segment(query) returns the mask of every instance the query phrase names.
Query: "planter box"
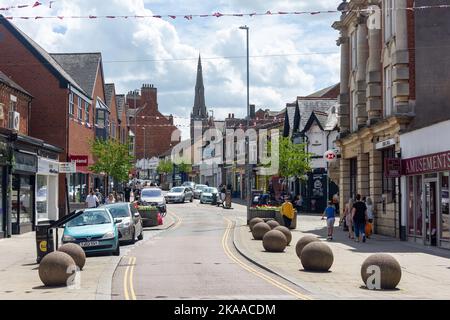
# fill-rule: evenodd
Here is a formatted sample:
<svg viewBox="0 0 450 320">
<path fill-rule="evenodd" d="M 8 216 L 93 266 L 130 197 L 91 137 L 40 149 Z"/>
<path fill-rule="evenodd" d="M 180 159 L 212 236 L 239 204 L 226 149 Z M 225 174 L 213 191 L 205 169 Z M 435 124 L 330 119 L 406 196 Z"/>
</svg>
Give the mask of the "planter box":
<svg viewBox="0 0 450 320">
<path fill-rule="evenodd" d="M 273 219 L 277 221 L 280 225 L 284 226 L 284 219 L 283 219 L 280 211 L 278 210 L 267 210 L 251 209 L 249 210 L 248 211 L 247 220 L 247 224 L 254 218 L 259 217 L 257 218 L 268 219 Z M 297 214 L 295 214 L 293 219 L 291 223 L 290 229 L 296 229 L 297 221 Z"/>
<path fill-rule="evenodd" d="M 138 210 L 142 220 L 143 227 L 149 227 L 158 226 L 158 220 L 157 218 L 159 211 L 158 209 L 142 210 Z"/>
</svg>

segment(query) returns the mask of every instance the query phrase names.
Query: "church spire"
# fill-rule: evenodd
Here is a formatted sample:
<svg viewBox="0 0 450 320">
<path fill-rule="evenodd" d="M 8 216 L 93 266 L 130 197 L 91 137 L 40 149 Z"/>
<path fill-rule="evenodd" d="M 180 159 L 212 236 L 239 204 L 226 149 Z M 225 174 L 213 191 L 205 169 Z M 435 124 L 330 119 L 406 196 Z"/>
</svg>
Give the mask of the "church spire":
<svg viewBox="0 0 450 320">
<path fill-rule="evenodd" d="M 207 113 L 205 101 L 204 89 L 203 78 L 202 70 L 201 57 L 199 53 L 196 82 L 195 91 L 195 96 L 193 109 L 193 113 L 194 117 L 205 118 L 207 117 Z"/>
</svg>

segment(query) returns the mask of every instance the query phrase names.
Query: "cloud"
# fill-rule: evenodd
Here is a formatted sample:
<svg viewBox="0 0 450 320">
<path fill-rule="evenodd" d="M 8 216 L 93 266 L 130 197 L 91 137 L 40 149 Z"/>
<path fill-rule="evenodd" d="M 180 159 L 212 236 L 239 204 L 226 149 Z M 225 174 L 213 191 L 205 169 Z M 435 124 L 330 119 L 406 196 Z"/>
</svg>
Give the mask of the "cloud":
<svg viewBox="0 0 450 320">
<path fill-rule="evenodd" d="M 193 103 L 198 52 L 202 53 L 206 101 L 209 109 L 214 109 L 215 117 L 223 117 L 233 112 L 237 116 L 244 116 L 246 112 L 246 55 L 245 32 L 238 27 L 245 24 L 250 27 L 250 53 L 252 57 L 250 63 L 251 103 L 274 110 L 280 110 L 298 95 L 305 95 L 339 81 L 339 52 L 335 42 L 338 35 L 330 26 L 338 17 L 337 13 L 324 15 L 237 17 L 178 19 L 68 19 L 12 20 L 18 26 L 49 52 L 73 52 L 100 51 L 103 55 L 106 82 L 114 82 L 120 94 L 141 87 L 142 83 L 153 83 L 158 89 L 160 111 L 188 119 Z M 12 11 L 12 15 L 142 15 L 165 14 L 200 14 L 218 12 L 247 12 L 321 10 L 334 10 L 340 2 L 332 0 L 301 1 L 225 0 L 208 1 L 150 0 L 111 1 L 87 0 L 72 1 L 60 0 L 50 8 L 43 6 Z M 0 0 L 0 5 L 10 5 L 12 0 Z M 189 134 L 189 128 L 182 126 L 183 135 Z"/>
</svg>

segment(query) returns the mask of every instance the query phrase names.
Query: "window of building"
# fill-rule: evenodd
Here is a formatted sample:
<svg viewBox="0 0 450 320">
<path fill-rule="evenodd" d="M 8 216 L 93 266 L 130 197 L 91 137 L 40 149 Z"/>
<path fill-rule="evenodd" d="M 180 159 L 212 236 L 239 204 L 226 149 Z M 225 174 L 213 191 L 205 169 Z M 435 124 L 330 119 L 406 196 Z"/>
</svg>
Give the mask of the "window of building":
<svg viewBox="0 0 450 320">
<path fill-rule="evenodd" d="M 13 95 L 10 95 L 10 106 L 9 110 L 10 112 L 14 112 L 17 111 L 17 97 Z"/>
<path fill-rule="evenodd" d="M 386 43 L 390 41 L 395 34 L 396 32 L 396 15 L 395 4 L 395 0 L 385 0 L 384 3 L 384 31 L 385 29 L 384 35 L 385 41 Z"/>
<path fill-rule="evenodd" d="M 441 229 L 441 239 L 448 241 L 450 240 L 450 224 L 449 201 L 449 180 L 450 172 L 446 172 L 442 174 L 441 185 L 441 222 L 442 220 Z"/>
<path fill-rule="evenodd" d="M 414 177 L 411 176 L 407 178 L 407 186 L 408 204 L 407 208 L 408 212 L 408 235 L 411 236 L 415 236 L 415 227 L 414 223 L 415 219 L 414 218 L 415 214 L 414 209 L 415 209 L 414 202 L 415 204 L 414 187 Z"/>
<path fill-rule="evenodd" d="M 83 120 L 82 115 L 82 110 L 83 106 L 82 104 L 82 100 L 79 96 L 78 98 L 77 111 L 77 116 L 78 120 L 82 121 Z"/>
<path fill-rule="evenodd" d="M 352 99 L 351 104 L 352 108 L 352 112 L 351 116 L 352 120 L 352 128 L 354 132 L 358 130 L 357 111 L 357 103 L 356 105 L 357 97 L 357 93 L 358 92 L 354 91 L 352 93 Z"/>
<path fill-rule="evenodd" d="M 133 155 L 134 155 L 134 149 L 135 141 L 134 136 L 130 136 L 129 151 L 130 154 Z"/>
<path fill-rule="evenodd" d="M 88 102 L 85 102 L 85 120 L 86 124 L 89 124 L 90 122 L 90 107 Z"/>
<path fill-rule="evenodd" d="M 351 159 L 350 160 L 350 196 L 351 198 L 355 199 L 357 192 L 357 158 L 353 158 Z"/>
<path fill-rule="evenodd" d="M 37 217 L 38 221 L 48 219 L 48 176 L 42 175 L 37 175 L 36 182 L 36 205 Z"/>
<path fill-rule="evenodd" d="M 85 200 L 88 193 L 87 183 L 88 183 L 86 174 L 78 173 L 74 173 L 76 174 L 71 174 L 69 178 L 69 201 L 75 203 L 83 203 Z"/>
<path fill-rule="evenodd" d="M 416 232 L 416 236 L 422 236 L 423 233 L 422 228 L 423 212 L 422 208 L 423 200 L 422 176 L 416 176 L 415 179 L 415 212 L 416 210 L 415 218 Z"/>
<path fill-rule="evenodd" d="M 351 62 L 352 70 L 355 71 L 357 67 L 357 30 L 355 30 L 351 35 Z"/>
<path fill-rule="evenodd" d="M 74 94 L 71 92 L 69 95 L 69 114 L 73 116 L 74 114 Z"/>
<path fill-rule="evenodd" d="M 105 128 L 105 123 L 106 125 L 105 118 L 105 114 L 106 114 L 105 110 L 97 110 L 96 123 L 97 127 L 101 128 Z"/>
<path fill-rule="evenodd" d="M 385 160 L 389 158 L 395 158 L 395 147 L 391 147 L 382 150 L 382 192 L 383 194 L 387 194 L 392 193 L 390 194 L 394 195 L 395 185 L 395 178 L 389 178 L 385 176 L 386 170 L 386 165 Z"/>
<path fill-rule="evenodd" d="M 384 104 L 384 116 L 387 117 L 391 115 L 392 113 L 393 104 L 392 85 L 392 69 L 389 65 L 389 67 L 385 68 L 384 75 L 384 85 L 385 89 Z"/>
</svg>

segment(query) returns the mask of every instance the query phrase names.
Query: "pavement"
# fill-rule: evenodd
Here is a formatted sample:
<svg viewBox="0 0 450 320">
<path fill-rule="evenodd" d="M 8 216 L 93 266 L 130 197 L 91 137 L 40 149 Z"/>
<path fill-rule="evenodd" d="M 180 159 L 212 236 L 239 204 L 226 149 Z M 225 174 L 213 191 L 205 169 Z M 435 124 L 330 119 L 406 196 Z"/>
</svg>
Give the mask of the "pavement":
<svg viewBox="0 0 450 320">
<path fill-rule="evenodd" d="M 340 227 L 336 228 L 333 241 L 327 241 L 334 254 L 334 262 L 329 273 L 316 273 L 304 271 L 295 251 L 295 245 L 300 238 L 308 234 L 318 236 L 322 241 L 326 241 L 327 234 L 326 223 L 317 215 L 300 214 L 298 218 L 298 224 L 297 229 L 292 231 L 293 238 L 291 245 L 287 247 L 284 253 L 267 253 L 262 246 L 262 242 L 254 240 L 244 218 L 237 218 L 236 223 L 233 242 L 238 252 L 250 261 L 307 291 L 313 298 L 328 299 L 450 299 L 450 250 L 429 247 L 378 235 L 374 235 L 364 243 L 358 243 L 348 238 L 348 233 L 343 231 Z M 374 291 L 366 289 L 360 275 L 360 269 L 364 260 L 373 253 L 389 253 L 398 260 L 402 268 L 402 278 L 396 290 L 386 291 Z M 235 207 L 241 206 L 237 203 Z"/>
<path fill-rule="evenodd" d="M 80 274 L 80 284 L 78 288 L 71 289 L 67 287 L 50 288 L 43 286 L 38 274 L 38 269 L 39 265 L 36 262 L 36 254 L 35 233 L 32 232 L 7 239 L 0 239 L 0 300 L 111 300 L 112 278 L 114 273 L 123 256 L 127 254 L 131 249 L 141 245 L 159 233 L 169 228 L 174 224 L 175 220 L 171 215 L 167 215 L 164 219 L 164 225 L 156 227 L 144 229 L 144 240 L 136 242 L 136 245 L 125 245 L 121 247 L 121 256 L 99 256 L 87 257 L 86 264 Z"/>
</svg>

